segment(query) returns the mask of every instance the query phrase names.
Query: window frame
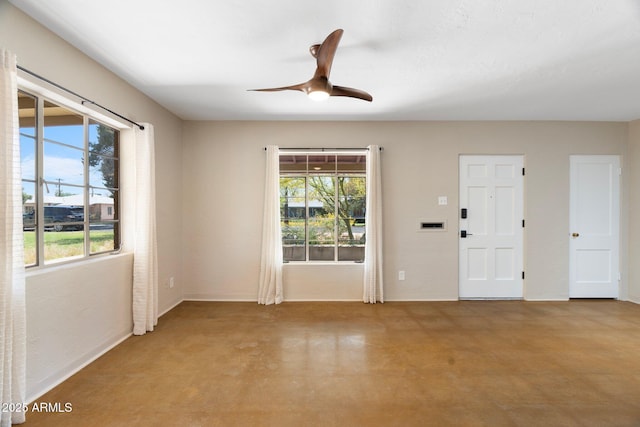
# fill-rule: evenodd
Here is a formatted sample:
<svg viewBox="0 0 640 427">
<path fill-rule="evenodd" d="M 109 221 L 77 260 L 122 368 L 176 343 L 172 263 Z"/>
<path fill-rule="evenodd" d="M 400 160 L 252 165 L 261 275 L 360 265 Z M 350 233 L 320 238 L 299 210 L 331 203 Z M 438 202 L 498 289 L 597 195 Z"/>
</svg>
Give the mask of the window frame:
<svg viewBox="0 0 640 427">
<path fill-rule="evenodd" d="M 131 126 L 87 107 L 83 104 L 75 102 L 60 93 L 47 88 L 19 75 L 18 80 L 18 92 L 34 98 L 35 110 L 34 124 L 35 176 L 33 180 L 21 180 L 22 183 L 28 182 L 32 184 L 34 189 L 34 209 L 37 220 L 34 230 L 36 243 L 35 254 L 35 262 L 31 264 L 25 264 L 25 269 L 31 271 L 68 264 L 86 262 L 97 257 L 119 253 L 122 249 L 122 236 L 123 228 L 122 205 L 123 198 L 122 187 L 122 148 L 123 132 L 131 129 Z M 102 125 L 112 129 L 118 133 L 114 146 L 114 156 L 100 156 L 117 159 L 117 187 L 112 188 L 119 193 L 113 207 L 114 220 L 105 221 L 114 223 L 113 249 L 91 253 L 91 224 L 104 222 L 91 220 L 89 201 L 91 196 L 92 188 L 102 190 L 102 187 L 92 187 L 90 174 L 91 166 L 83 160 L 83 185 L 61 183 L 61 184 L 80 188 L 84 202 L 83 207 L 84 215 L 83 224 L 83 255 L 45 260 L 45 242 L 44 193 L 47 185 L 51 188 L 51 182 L 45 180 L 44 171 L 45 149 L 45 127 L 44 106 L 46 102 L 54 104 L 82 117 L 82 131 L 83 137 L 81 153 L 84 159 L 88 159 L 91 152 L 90 143 L 90 126 L 95 125 Z M 60 140 L 57 144 L 66 145 Z"/>
<path fill-rule="evenodd" d="M 364 179 L 364 186 L 365 190 L 364 197 L 366 202 L 366 183 L 368 179 L 366 167 L 366 158 L 369 149 L 361 149 L 332 150 L 324 149 L 313 149 L 295 150 L 280 149 L 279 156 L 279 164 L 281 164 L 280 158 L 288 156 L 306 156 L 306 165 L 305 170 L 283 172 L 281 167 L 279 173 L 279 179 L 286 178 L 299 178 L 304 180 L 304 221 L 305 233 L 304 248 L 305 260 L 283 260 L 287 264 L 360 264 L 364 262 L 364 246 L 362 250 L 362 259 L 354 260 L 340 260 L 340 253 L 341 244 L 340 235 L 340 221 L 339 210 L 341 196 L 338 182 L 339 178 L 355 177 Z M 324 177 L 332 177 L 334 189 L 334 196 L 333 251 L 333 260 L 310 259 L 311 246 L 310 241 L 310 211 L 311 207 L 310 190 L 310 181 L 312 177 Z M 336 156 L 335 167 L 333 171 L 314 171 L 310 170 L 309 158 L 313 156 Z M 364 156 L 364 168 L 361 172 L 355 171 L 340 171 L 338 159 L 342 156 Z M 284 240 L 281 246 L 284 252 Z M 366 210 L 366 203 L 362 210 Z"/>
</svg>

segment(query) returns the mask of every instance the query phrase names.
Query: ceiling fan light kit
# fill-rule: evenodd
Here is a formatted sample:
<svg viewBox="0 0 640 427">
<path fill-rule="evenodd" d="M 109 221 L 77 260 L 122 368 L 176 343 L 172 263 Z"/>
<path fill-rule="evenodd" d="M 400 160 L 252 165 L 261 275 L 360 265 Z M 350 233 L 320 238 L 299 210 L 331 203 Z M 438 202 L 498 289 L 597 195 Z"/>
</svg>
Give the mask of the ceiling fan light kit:
<svg viewBox="0 0 640 427">
<path fill-rule="evenodd" d="M 337 29 L 326 38 L 322 44 L 314 44 L 309 49 L 311 55 L 315 57 L 317 61 L 317 67 L 314 76 L 308 81 L 304 83 L 283 87 L 260 89 L 249 89 L 252 91 L 261 91 L 268 92 L 290 90 L 295 90 L 304 92 L 312 99 L 317 101 L 326 99 L 330 96 L 340 96 L 356 98 L 371 102 L 373 98 L 369 93 L 358 89 L 340 86 L 333 86 L 329 80 L 329 77 L 334 56 L 343 33 L 343 29 Z"/>
<path fill-rule="evenodd" d="M 331 84 L 326 77 L 315 77 L 309 81 L 306 87 L 303 88 L 303 90 L 309 97 L 311 99 L 315 101 L 320 101 L 328 99 L 331 93 L 332 88 Z"/>
<path fill-rule="evenodd" d="M 314 91 L 310 91 L 308 94 L 309 98 L 315 101 L 323 101 L 329 98 L 331 94 L 323 90 L 316 90 Z"/>
</svg>

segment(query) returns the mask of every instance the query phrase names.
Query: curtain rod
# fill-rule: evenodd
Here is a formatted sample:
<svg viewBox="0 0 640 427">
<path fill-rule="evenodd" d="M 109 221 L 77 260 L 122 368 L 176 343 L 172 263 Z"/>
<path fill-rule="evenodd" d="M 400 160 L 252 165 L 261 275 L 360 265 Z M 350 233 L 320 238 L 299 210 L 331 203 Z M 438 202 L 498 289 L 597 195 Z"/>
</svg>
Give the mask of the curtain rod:
<svg viewBox="0 0 640 427">
<path fill-rule="evenodd" d="M 141 130 L 145 130 L 144 126 L 121 115 L 81 95 L 48 79 L 33 72 L 17 64 L 17 69 L 18 69 L 30 75 L 48 83 L 77 97 L 82 99 L 82 104 L 89 103 L 118 117 L 136 126 Z"/>
<path fill-rule="evenodd" d="M 346 148 L 342 147 L 336 148 L 325 148 L 327 147 L 319 148 L 312 148 L 308 147 L 300 148 L 293 148 L 287 147 L 285 148 L 279 148 L 280 151 L 318 151 L 322 152 L 327 151 L 360 151 L 369 150 L 369 147 Z M 383 147 L 379 147 L 379 151 L 383 151 Z M 267 149 L 267 147 L 264 147 L 265 152 Z"/>
</svg>

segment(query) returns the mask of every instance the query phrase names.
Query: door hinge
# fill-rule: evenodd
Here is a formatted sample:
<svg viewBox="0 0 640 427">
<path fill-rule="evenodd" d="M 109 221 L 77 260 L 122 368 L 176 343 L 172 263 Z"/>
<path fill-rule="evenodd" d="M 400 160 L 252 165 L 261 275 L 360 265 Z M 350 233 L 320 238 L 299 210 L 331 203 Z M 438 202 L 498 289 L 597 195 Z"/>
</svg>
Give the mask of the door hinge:
<svg viewBox="0 0 640 427">
<path fill-rule="evenodd" d="M 525 277 L 525 273 L 526 272 L 522 271 L 522 278 L 524 281 Z"/>
<path fill-rule="evenodd" d="M 525 176 L 525 169 L 523 166 L 522 171 L 522 176 Z"/>
<path fill-rule="evenodd" d="M 622 168 L 618 168 L 618 173 L 621 177 L 622 173 Z"/>
<path fill-rule="evenodd" d="M 522 228 L 525 228 L 525 221 L 523 218 L 522 223 Z"/>
</svg>

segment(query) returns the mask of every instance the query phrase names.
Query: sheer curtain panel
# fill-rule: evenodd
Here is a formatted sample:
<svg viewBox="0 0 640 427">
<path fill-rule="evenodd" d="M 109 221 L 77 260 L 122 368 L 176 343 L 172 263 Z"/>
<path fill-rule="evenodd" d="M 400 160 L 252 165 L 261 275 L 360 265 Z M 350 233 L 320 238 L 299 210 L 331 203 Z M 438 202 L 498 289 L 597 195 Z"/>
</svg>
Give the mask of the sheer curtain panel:
<svg viewBox="0 0 640 427">
<path fill-rule="evenodd" d="M 134 266 L 133 299 L 133 311 L 134 335 L 142 335 L 149 331 L 153 331 L 158 319 L 158 286 L 156 220 L 154 130 L 152 125 L 144 123 L 144 131 L 134 127 L 135 136 L 136 196 Z"/>
<path fill-rule="evenodd" d="M 267 305 L 272 304 L 280 304 L 283 299 L 282 271 L 283 265 L 282 239 L 281 235 L 280 212 L 279 167 L 279 150 L 277 146 L 268 146 L 266 150 L 266 170 L 264 200 L 262 246 L 261 265 L 258 298 L 258 303 Z"/>
<path fill-rule="evenodd" d="M 366 303 L 384 302 L 383 295 L 382 238 L 382 207 L 380 153 L 380 148 L 376 145 L 370 145 L 367 155 L 366 164 L 367 173 L 366 192 L 365 233 L 366 238 L 365 245 L 364 272 L 364 286 L 363 301 Z"/>
<path fill-rule="evenodd" d="M 14 54 L 4 49 L 0 49 L 0 220 L 0 401 L 3 405 L 0 412 L 0 426 L 4 427 L 25 422 L 25 414 L 21 405 L 25 402 L 26 370 L 26 325 L 25 302 L 25 276 L 22 219 L 22 193 L 17 92 L 17 77 L 16 58 Z"/>
</svg>

